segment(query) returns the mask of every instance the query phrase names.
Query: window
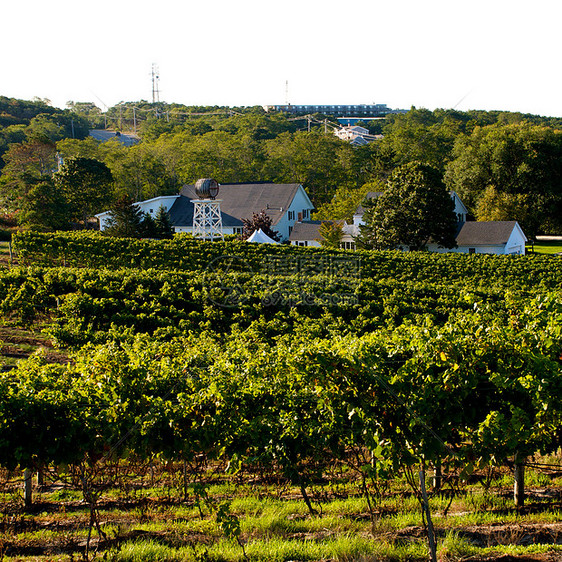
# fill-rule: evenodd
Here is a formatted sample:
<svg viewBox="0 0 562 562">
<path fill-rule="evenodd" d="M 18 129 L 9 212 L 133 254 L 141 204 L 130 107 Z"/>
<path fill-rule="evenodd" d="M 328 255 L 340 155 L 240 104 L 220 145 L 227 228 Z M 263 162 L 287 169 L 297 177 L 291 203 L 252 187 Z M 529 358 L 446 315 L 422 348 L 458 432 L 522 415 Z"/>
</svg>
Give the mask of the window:
<svg viewBox="0 0 562 562">
<path fill-rule="evenodd" d="M 307 209 L 303 209 L 302 214 L 303 219 L 307 219 L 309 216 L 309 210 Z"/>
<path fill-rule="evenodd" d="M 294 220 L 295 218 L 295 211 L 288 211 L 288 220 Z"/>
<path fill-rule="evenodd" d="M 243 232 L 243 227 L 233 227 L 233 234 L 242 234 Z"/>
<path fill-rule="evenodd" d="M 476 253 L 476 249 L 474 248 L 469 248 L 469 252 L 467 253 L 471 254 L 475 254 Z"/>
<path fill-rule="evenodd" d="M 356 246 L 354 242 L 342 242 L 340 245 L 341 248 L 347 250 L 355 250 L 356 248 Z"/>
<path fill-rule="evenodd" d="M 289 226 L 289 235 L 290 235 L 293 229 L 293 227 L 291 226 Z"/>
<path fill-rule="evenodd" d="M 298 246 L 308 246 L 308 241 L 300 241 L 296 244 L 298 244 Z"/>
</svg>

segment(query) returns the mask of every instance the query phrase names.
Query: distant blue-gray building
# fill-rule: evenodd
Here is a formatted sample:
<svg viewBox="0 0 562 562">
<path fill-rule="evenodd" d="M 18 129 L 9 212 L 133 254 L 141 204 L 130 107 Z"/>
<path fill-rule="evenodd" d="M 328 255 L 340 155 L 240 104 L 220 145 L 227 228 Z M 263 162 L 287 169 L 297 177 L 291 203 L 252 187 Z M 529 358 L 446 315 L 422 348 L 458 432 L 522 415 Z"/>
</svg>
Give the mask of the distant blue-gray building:
<svg viewBox="0 0 562 562">
<path fill-rule="evenodd" d="M 316 113 L 338 117 L 380 117 L 393 112 L 386 104 L 372 104 L 350 105 L 267 105 L 263 107 L 266 112 L 275 111 L 298 115 Z"/>
</svg>

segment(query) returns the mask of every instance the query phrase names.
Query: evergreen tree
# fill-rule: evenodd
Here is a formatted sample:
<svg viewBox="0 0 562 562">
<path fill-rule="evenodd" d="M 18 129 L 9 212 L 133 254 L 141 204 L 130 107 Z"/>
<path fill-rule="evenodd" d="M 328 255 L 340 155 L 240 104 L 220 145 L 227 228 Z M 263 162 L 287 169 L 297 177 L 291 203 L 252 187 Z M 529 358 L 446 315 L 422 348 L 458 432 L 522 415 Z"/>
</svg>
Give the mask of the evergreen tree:
<svg viewBox="0 0 562 562">
<path fill-rule="evenodd" d="M 162 205 L 160 207 L 155 218 L 155 222 L 157 237 L 161 239 L 169 239 L 173 238 L 175 231 L 169 214 Z"/>
<path fill-rule="evenodd" d="M 156 239 L 160 238 L 158 231 L 157 225 L 155 219 L 148 213 L 142 213 L 142 219 L 139 230 L 140 237 L 147 238 Z"/>
<path fill-rule="evenodd" d="M 132 200 L 127 197 L 122 197 L 116 202 L 114 207 L 110 212 L 110 216 L 107 222 L 105 233 L 111 236 L 122 237 L 141 237 L 142 231 L 143 213 L 137 205 L 134 205 Z"/>
<path fill-rule="evenodd" d="M 364 209 L 364 213 L 362 218 L 363 222 L 359 227 L 359 233 L 355 238 L 356 243 L 359 248 L 368 249 L 377 249 L 381 247 L 381 244 L 378 238 L 379 231 L 373 223 L 374 210 L 377 202 L 377 198 L 366 198 L 361 205 Z"/>
</svg>

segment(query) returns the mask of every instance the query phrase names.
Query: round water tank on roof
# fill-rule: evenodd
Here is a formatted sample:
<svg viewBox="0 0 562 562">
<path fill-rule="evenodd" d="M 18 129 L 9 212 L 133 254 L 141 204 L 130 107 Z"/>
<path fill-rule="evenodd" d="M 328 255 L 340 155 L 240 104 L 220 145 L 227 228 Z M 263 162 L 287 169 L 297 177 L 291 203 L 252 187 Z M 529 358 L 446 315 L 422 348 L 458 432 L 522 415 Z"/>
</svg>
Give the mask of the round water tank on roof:
<svg viewBox="0 0 562 562">
<path fill-rule="evenodd" d="M 218 194 L 219 190 L 219 185 L 217 181 L 211 178 L 203 178 L 198 180 L 195 184 L 195 191 L 197 195 L 200 199 L 215 199 Z"/>
</svg>

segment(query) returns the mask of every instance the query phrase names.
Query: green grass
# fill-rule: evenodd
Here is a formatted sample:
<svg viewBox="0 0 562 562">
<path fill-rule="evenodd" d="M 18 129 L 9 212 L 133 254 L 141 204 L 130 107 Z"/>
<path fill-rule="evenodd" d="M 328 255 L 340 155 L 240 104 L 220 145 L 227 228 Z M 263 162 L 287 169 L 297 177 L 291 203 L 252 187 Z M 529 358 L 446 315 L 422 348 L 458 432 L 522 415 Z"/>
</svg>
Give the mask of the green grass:
<svg viewBox="0 0 562 562">
<path fill-rule="evenodd" d="M 319 513 L 316 517 L 310 514 L 297 489 L 289 487 L 280 489 L 270 485 L 237 485 L 229 482 L 207 486 L 207 492 L 215 506 L 226 499 L 230 501 L 230 513 L 239 519 L 240 538 L 249 561 L 376 561 L 428 560 L 427 538 L 424 532 L 419 502 L 400 482 L 392 483 L 392 493 L 373 500 L 375 515 L 372 521 L 366 500 L 356 495 L 349 486 L 349 497 L 333 494 L 334 487 L 317 485 L 311 492 L 314 506 Z M 122 561 L 148 560 L 237 562 L 245 559 L 240 543 L 226 537 L 209 506 L 204 506 L 202 516 L 194 502 L 193 492 L 184 501 L 178 496 L 170 502 L 170 489 L 160 486 L 169 479 L 169 474 L 156 472 L 154 487 L 124 491 L 115 489 L 107 490 L 100 502 L 100 521 L 109 538 L 118 541 L 107 551 L 102 551 L 105 560 Z M 461 484 L 461 491 L 449 507 L 449 498 L 438 495 L 430 497 L 432 519 L 437 532 L 439 557 L 442 562 L 472 558 L 498 557 L 502 554 L 553 552 L 558 548 L 548 543 L 525 548 L 517 544 L 523 535 L 542 524 L 560 524 L 562 516 L 556 505 L 544 505 L 539 512 L 519 513 L 514 509 L 509 492 L 513 483 L 509 470 L 497 470 L 491 487 L 487 490 L 478 484 Z M 0 543 L 20 548 L 48 545 L 83 544 L 88 532 L 88 505 L 76 501 L 82 494 L 66 488 L 42 492 L 37 498 L 58 507 L 24 515 L 19 521 L 20 526 L 0 533 Z M 547 475 L 530 468 L 526 474 L 529 486 L 553 485 Z M 23 562 L 57 560 L 46 555 L 3 558 Z M 475 527 L 479 543 L 467 538 Z M 537 460 L 555 466 L 559 458 Z M 98 534 L 94 529 L 92 536 L 97 544 Z M 533 535 L 538 541 L 544 535 Z"/>
<path fill-rule="evenodd" d="M 0 260 L 9 263 L 10 255 L 9 246 L 9 242 L 7 241 L 0 241 Z"/>
<path fill-rule="evenodd" d="M 82 493 L 79 491 L 66 488 L 62 488 L 51 493 L 47 495 L 48 499 L 55 502 L 63 501 L 80 500 L 82 499 Z"/>
<path fill-rule="evenodd" d="M 114 552 L 110 559 L 121 562 L 157 562 L 189 560 L 180 554 L 179 550 L 151 540 L 133 542 L 125 544 L 116 552 Z M 196 560 L 193 556 L 192 560 Z"/>
<path fill-rule="evenodd" d="M 258 562 L 283 562 L 291 560 L 308 561 L 332 560 L 338 562 L 354 562 L 383 560 L 394 561 L 427 560 L 427 546 L 419 544 L 410 544 L 394 545 L 381 541 L 375 541 L 368 538 L 350 535 L 322 541 L 273 539 L 267 541 L 259 540 L 248 542 L 244 548 L 248 560 Z M 109 555 L 108 559 L 118 562 L 136 562 L 157 560 L 166 562 L 203 560 L 219 562 L 240 562 L 245 559 L 241 546 L 231 541 L 223 541 L 207 547 L 189 547 L 177 548 L 163 545 L 153 540 L 148 540 L 126 544 Z"/>
<path fill-rule="evenodd" d="M 548 254 L 550 255 L 558 253 L 562 253 L 562 244 L 558 241 L 548 241 L 542 240 L 537 242 L 533 245 L 526 245 L 526 253 L 532 255 L 533 253 L 538 254 Z"/>
</svg>

